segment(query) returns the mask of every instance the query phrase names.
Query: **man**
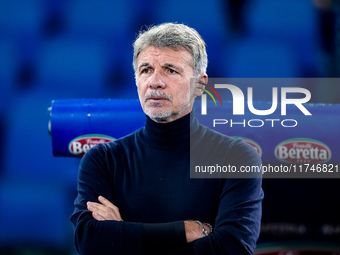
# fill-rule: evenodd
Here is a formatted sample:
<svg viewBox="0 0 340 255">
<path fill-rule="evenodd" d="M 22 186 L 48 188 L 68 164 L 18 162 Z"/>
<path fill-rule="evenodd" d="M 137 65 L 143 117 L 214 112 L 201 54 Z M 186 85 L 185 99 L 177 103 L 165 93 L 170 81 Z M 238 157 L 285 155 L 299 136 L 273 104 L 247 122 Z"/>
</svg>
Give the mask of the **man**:
<svg viewBox="0 0 340 255">
<path fill-rule="evenodd" d="M 200 95 L 202 84 L 207 83 L 207 56 L 204 42 L 198 33 L 193 29 L 181 24 L 164 23 L 140 33 L 134 44 L 134 58 L 133 63 L 139 99 L 146 116 L 146 123 L 144 127 L 121 139 L 92 148 L 82 159 L 79 170 L 78 195 L 75 201 L 75 210 L 71 218 L 75 228 L 75 242 L 77 250 L 82 254 L 248 254 L 252 254 L 259 234 L 261 214 L 261 203 L 263 196 L 260 178 L 190 179 L 190 164 L 229 164 L 237 166 L 246 165 L 260 165 L 261 161 L 254 149 L 242 142 L 220 134 L 199 124 L 196 118 L 191 114 L 195 97 Z"/>
</svg>

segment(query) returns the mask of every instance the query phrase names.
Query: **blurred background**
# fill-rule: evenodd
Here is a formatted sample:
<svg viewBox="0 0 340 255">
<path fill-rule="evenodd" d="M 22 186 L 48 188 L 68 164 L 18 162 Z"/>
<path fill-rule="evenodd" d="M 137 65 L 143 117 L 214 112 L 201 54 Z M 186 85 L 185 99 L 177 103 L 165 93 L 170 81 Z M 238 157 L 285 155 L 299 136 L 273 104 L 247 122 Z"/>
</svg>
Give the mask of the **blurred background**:
<svg viewBox="0 0 340 255">
<path fill-rule="evenodd" d="M 132 61 L 132 44 L 139 30 L 151 25 L 166 22 L 184 23 L 198 30 L 206 42 L 209 61 L 208 72 L 209 77 L 260 77 L 301 77 L 305 78 L 340 77 L 339 25 L 340 6 L 338 0 L 177 0 L 167 1 L 143 0 L 0 0 L 0 222 L 0 254 L 76 254 L 73 244 L 73 231 L 69 218 L 72 213 L 76 191 L 78 158 L 57 158 L 52 155 L 51 141 L 48 132 L 49 108 L 53 99 L 79 98 L 137 98 Z M 295 187 L 300 190 L 299 196 L 305 203 L 286 195 L 287 183 L 277 181 L 263 184 L 268 196 L 264 203 L 263 235 L 259 242 L 300 239 L 313 237 L 336 240 L 340 237 L 340 222 L 336 215 L 339 191 L 339 180 L 314 180 L 310 181 L 296 180 Z M 312 94 L 311 103 L 340 103 L 339 88 L 337 84 L 328 83 L 321 86 L 317 84 L 306 85 Z M 302 204 L 309 222 L 319 222 L 316 229 L 309 231 L 311 227 L 300 221 L 303 217 L 298 211 Z M 270 210 L 276 203 L 280 202 L 282 214 L 273 215 Z M 324 201 L 318 205 L 315 200 Z M 287 222 L 285 226 L 277 222 Z"/>
</svg>

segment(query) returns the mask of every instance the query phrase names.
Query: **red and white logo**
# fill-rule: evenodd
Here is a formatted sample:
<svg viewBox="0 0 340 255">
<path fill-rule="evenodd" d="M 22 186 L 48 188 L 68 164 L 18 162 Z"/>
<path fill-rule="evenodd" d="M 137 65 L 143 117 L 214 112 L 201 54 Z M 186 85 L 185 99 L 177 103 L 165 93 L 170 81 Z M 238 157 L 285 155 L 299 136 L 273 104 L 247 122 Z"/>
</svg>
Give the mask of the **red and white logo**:
<svg viewBox="0 0 340 255">
<path fill-rule="evenodd" d="M 278 160 L 282 162 L 293 163 L 321 163 L 329 161 L 331 158 L 331 151 L 329 147 L 325 144 L 319 141 L 311 139 L 305 138 L 297 138 L 293 139 L 289 139 L 282 142 L 277 145 L 274 151 L 275 156 Z"/>
<path fill-rule="evenodd" d="M 70 142 L 68 147 L 71 154 L 78 156 L 82 156 L 91 148 L 101 143 L 109 142 L 115 140 L 114 138 L 109 136 L 97 134 L 88 134 L 90 135 L 86 135 L 80 136 L 74 139 Z"/>
</svg>

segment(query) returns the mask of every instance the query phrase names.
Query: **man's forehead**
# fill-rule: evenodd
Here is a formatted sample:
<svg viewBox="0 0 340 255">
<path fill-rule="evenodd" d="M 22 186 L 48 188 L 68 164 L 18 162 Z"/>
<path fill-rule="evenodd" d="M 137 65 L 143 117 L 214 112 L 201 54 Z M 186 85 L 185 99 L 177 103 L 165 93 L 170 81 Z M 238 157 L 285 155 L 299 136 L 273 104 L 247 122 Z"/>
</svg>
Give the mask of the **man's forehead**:
<svg viewBox="0 0 340 255">
<path fill-rule="evenodd" d="M 155 57 L 159 57 L 163 58 L 169 63 L 175 62 L 179 62 L 179 63 L 184 61 L 191 65 L 192 58 L 192 54 L 186 48 L 182 47 L 176 49 L 169 47 L 164 47 L 160 48 L 153 46 L 149 46 L 147 47 L 141 51 L 137 58 L 137 61 L 138 65 L 145 65 L 145 62 L 146 63 L 150 64 L 149 60 L 150 60 Z"/>
</svg>

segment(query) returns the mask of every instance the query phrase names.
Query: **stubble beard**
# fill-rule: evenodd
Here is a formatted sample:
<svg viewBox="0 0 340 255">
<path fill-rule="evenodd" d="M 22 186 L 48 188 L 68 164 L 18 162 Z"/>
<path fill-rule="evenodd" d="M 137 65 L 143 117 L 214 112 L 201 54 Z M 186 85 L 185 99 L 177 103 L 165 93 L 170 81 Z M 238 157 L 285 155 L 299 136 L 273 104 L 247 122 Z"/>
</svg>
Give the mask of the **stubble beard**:
<svg viewBox="0 0 340 255">
<path fill-rule="evenodd" d="M 144 100 L 145 104 L 144 111 L 147 116 L 156 121 L 165 121 L 170 117 L 172 116 L 172 111 L 171 106 L 165 106 L 164 104 L 168 103 L 172 104 L 172 97 L 162 92 L 158 91 L 151 91 L 151 92 L 145 95 Z M 150 97 L 161 97 L 165 98 L 168 102 L 147 102 Z M 161 108 L 166 108 L 164 109 Z"/>
<path fill-rule="evenodd" d="M 173 110 L 171 106 L 164 106 L 164 103 L 150 103 L 146 106 L 144 110 L 145 114 L 151 118 L 153 120 L 157 122 L 166 122 L 172 117 L 174 117 L 180 115 L 185 111 L 192 106 L 191 100 L 190 102 L 179 111 L 177 112 L 173 112 Z"/>
<path fill-rule="evenodd" d="M 145 95 L 144 100 L 146 104 L 144 108 L 144 113 L 148 116 L 153 120 L 157 122 L 166 122 L 172 117 L 176 117 L 174 116 L 180 115 L 185 111 L 192 106 L 192 100 L 194 100 L 194 98 L 187 98 L 188 102 L 188 104 L 183 107 L 179 112 L 173 112 L 172 106 L 172 97 L 162 92 L 158 91 L 153 91 Z M 160 96 L 165 98 L 169 101 L 167 102 L 147 102 L 148 99 L 154 96 Z M 167 103 L 170 103 L 170 105 L 166 106 Z"/>
<path fill-rule="evenodd" d="M 145 114 L 157 122 L 163 122 L 165 121 L 172 116 L 172 111 L 170 108 L 162 110 L 160 109 L 158 110 L 154 108 L 160 107 L 159 108 L 162 106 L 157 106 L 154 104 L 145 109 Z"/>
</svg>

